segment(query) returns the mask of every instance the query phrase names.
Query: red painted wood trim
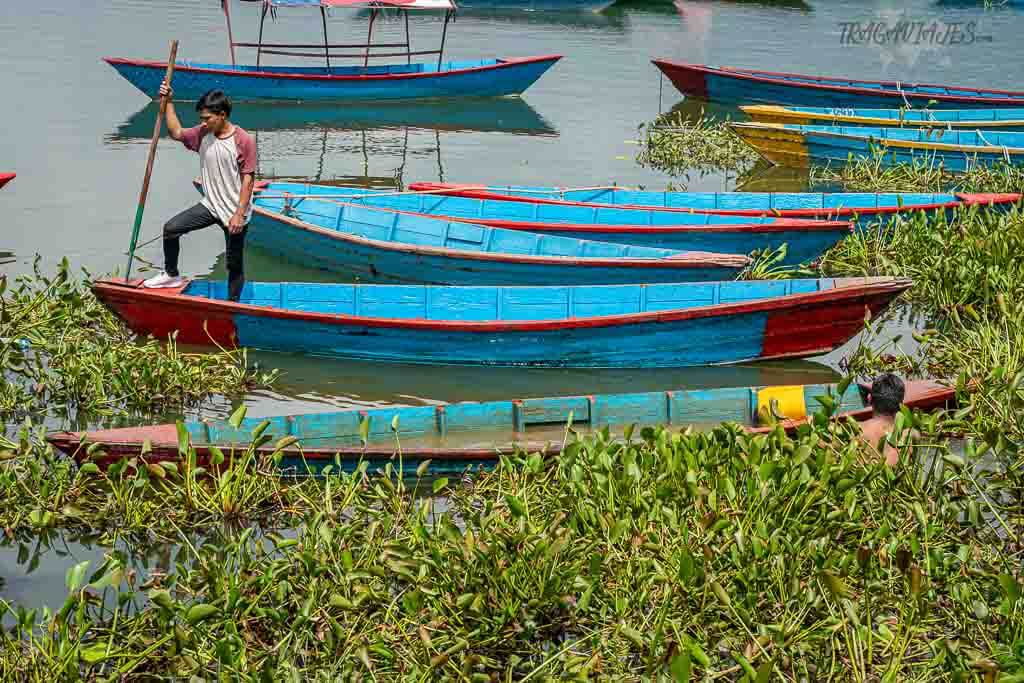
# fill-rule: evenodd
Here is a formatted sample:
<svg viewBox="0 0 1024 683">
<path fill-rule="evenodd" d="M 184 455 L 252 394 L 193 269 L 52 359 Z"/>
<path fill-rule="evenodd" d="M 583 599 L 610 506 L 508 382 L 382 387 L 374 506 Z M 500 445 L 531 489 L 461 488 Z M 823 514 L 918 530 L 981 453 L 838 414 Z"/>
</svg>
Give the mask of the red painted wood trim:
<svg viewBox="0 0 1024 683">
<path fill-rule="evenodd" d="M 832 207 L 797 209 L 717 209 L 621 204 L 613 204 L 602 202 L 581 202 L 520 195 L 504 194 L 499 190 L 481 189 L 479 185 L 462 185 L 454 183 L 414 182 L 409 185 L 409 190 L 444 195 L 489 200 L 512 201 L 528 203 L 627 209 L 651 209 L 661 212 L 725 215 L 773 217 L 777 222 L 795 219 L 813 219 L 825 216 L 831 219 L 845 217 L 900 213 L 922 210 L 926 211 L 954 209 L 959 206 L 1011 204 L 1021 200 L 1022 195 L 1018 193 L 954 193 L 961 201 L 943 202 L 886 207 Z M 803 227 L 805 221 L 799 220 L 788 224 Z M 734 226 L 709 226 L 714 229 Z M 766 226 L 756 226 L 767 232 Z M 814 223 L 821 224 L 821 220 L 813 220 Z M 449 191 L 440 192 L 447 187 Z"/>
<path fill-rule="evenodd" d="M 653 322 L 669 322 L 762 312 L 796 312 L 811 308 L 827 311 L 845 305 L 862 305 L 867 301 L 890 301 L 912 285 L 912 280 L 881 277 L 836 279 L 836 288 L 823 291 L 743 302 L 664 311 L 539 321 L 439 321 L 420 319 L 397 319 L 331 314 L 282 309 L 181 295 L 183 288 L 163 289 L 145 289 L 138 286 L 138 281 L 127 284 L 119 280 L 98 280 L 91 287 L 99 298 L 113 308 L 129 303 L 138 304 L 150 316 L 166 318 L 186 313 L 194 315 L 201 320 L 209 317 L 220 318 L 233 314 L 334 325 L 347 324 L 367 327 L 474 332 L 537 331 L 597 328 Z"/>
<path fill-rule="evenodd" d="M 709 267 L 742 268 L 750 263 L 750 259 L 742 255 L 692 251 L 661 258 L 601 257 L 570 257 L 480 252 L 376 240 L 315 225 L 254 205 L 254 212 L 270 220 L 284 223 L 309 232 L 314 232 L 335 240 L 365 245 L 380 250 L 481 261 L 588 267 L 661 268 L 704 268 Z M 343 206 L 416 216 L 424 215 L 410 212 L 376 208 L 342 202 L 337 202 Z M 455 222 L 470 222 L 460 219 Z"/>
<path fill-rule="evenodd" d="M 549 61 L 553 63 L 561 59 L 562 55 L 549 55 L 502 59 L 497 64 L 445 71 L 402 74 L 362 75 L 349 76 L 345 75 L 331 75 L 301 74 L 265 71 L 253 72 L 228 69 L 214 69 L 183 64 L 176 65 L 176 71 L 222 75 L 295 80 L 335 82 L 342 81 L 365 81 L 398 80 L 425 78 L 498 70 L 520 65 Z M 103 60 L 112 66 L 116 64 L 166 69 L 166 62 L 110 57 L 104 57 Z"/>
<path fill-rule="evenodd" d="M 690 74 L 696 72 L 703 74 L 712 74 L 743 80 L 832 92 L 840 92 L 878 96 L 901 97 L 901 93 L 895 89 L 898 84 L 894 81 L 873 81 L 866 79 L 849 79 L 865 83 L 888 86 L 893 90 L 880 90 L 850 86 L 831 85 L 819 82 L 801 83 L 790 81 L 785 78 L 800 78 L 818 82 L 823 77 L 804 74 L 750 70 L 729 67 L 719 68 L 660 59 L 655 59 L 651 62 L 672 79 L 673 74 Z M 944 94 L 936 93 L 905 93 L 909 96 L 922 97 L 943 101 L 977 104 L 983 103 L 1024 105 L 1024 92 L 970 88 L 956 86 L 915 83 L 899 84 L 901 85 L 919 87 L 952 88 L 990 94 L 1008 96 L 1003 98 Z M 830 80 L 844 80 L 841 78 L 834 78 Z"/>
<path fill-rule="evenodd" d="M 102 444 L 101 454 L 87 455 L 81 441 L 83 433 L 58 432 L 47 435 L 47 440 L 57 449 L 68 454 L 80 463 L 93 462 L 103 470 L 121 459 L 137 457 L 142 463 L 181 462 L 176 437 L 173 443 L 151 442 L 152 452 L 145 456 L 139 456 L 143 440 L 115 442 L 93 437 L 93 433 L 85 433 L 85 447 L 94 442 Z M 336 455 L 345 460 L 366 460 L 373 464 L 395 463 L 398 452 L 395 448 L 349 446 L 324 448 L 303 448 L 289 447 L 281 450 L 285 457 L 305 458 L 309 462 L 332 463 Z M 471 463 L 476 461 L 497 462 L 502 452 L 508 453 L 513 450 L 511 444 L 506 450 L 496 446 L 485 448 L 451 447 L 402 447 L 402 457 L 406 463 L 428 459 Z M 550 456 L 559 454 L 561 447 L 559 443 L 517 443 L 520 448 Z M 209 468 L 211 452 L 209 445 L 194 444 L 198 466 Z M 256 451 L 260 457 L 269 458 L 276 450 L 272 447 L 262 447 Z M 225 444 L 219 444 L 222 450 L 231 447 Z M 230 458 L 230 453 L 225 453 L 226 459 Z"/>
<path fill-rule="evenodd" d="M 657 234 L 692 233 L 773 233 L 791 231 L 813 232 L 824 231 L 833 231 L 845 228 L 852 233 L 854 227 L 847 221 L 818 221 L 783 218 L 768 224 L 739 223 L 735 224 L 709 225 L 637 225 L 621 224 L 617 225 L 589 224 L 555 223 L 484 218 L 476 219 L 430 214 L 417 214 L 429 217 L 436 217 L 455 222 L 470 222 L 496 228 L 535 232 L 539 230 L 546 232 L 578 232 L 600 234 L 612 233 Z"/>
</svg>

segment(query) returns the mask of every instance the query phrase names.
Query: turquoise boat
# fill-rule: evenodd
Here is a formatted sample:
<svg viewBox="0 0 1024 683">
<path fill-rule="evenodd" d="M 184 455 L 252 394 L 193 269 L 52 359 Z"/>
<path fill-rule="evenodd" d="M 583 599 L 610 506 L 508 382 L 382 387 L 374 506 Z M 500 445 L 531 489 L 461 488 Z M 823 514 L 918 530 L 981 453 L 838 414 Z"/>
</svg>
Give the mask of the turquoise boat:
<svg viewBox="0 0 1024 683">
<path fill-rule="evenodd" d="M 253 200 L 253 215 L 247 234 L 247 243 L 302 265 L 341 273 L 374 282 L 409 282 L 448 285 L 593 285 L 730 280 L 751 262 L 745 255 L 661 249 L 522 232 L 375 208 L 330 199 L 304 196 L 289 198 L 263 191 Z"/>
<path fill-rule="evenodd" d="M 788 429 L 794 429 L 819 407 L 817 397 L 837 394 L 835 385 L 799 385 L 779 387 L 732 388 L 539 398 L 435 406 L 379 408 L 264 418 L 244 418 L 237 428 L 225 421 L 193 421 L 181 425 L 202 466 L 209 466 L 214 447 L 229 457 L 251 443 L 253 430 L 266 422 L 265 432 L 272 440 L 258 452 L 263 459 L 277 452 L 273 442 L 292 436 L 294 441 L 279 449 L 279 468 L 300 474 L 321 472 L 328 464 L 337 470 L 353 471 L 363 460 L 372 468 L 401 464 L 410 473 L 427 460 L 430 474 L 458 473 L 472 466 L 489 466 L 516 444 L 527 450 L 554 455 L 561 450 L 561 438 L 552 441 L 553 429 L 562 433 L 566 425 L 587 430 L 628 425 L 715 425 L 725 422 L 737 423 L 755 431 L 764 431 L 777 419 Z M 81 432 L 57 432 L 47 435 L 51 444 L 81 462 L 91 461 L 104 468 L 121 459 L 139 457 L 144 444 L 149 443 L 144 462 L 179 462 L 179 428 L 174 424 L 149 426 Z M 926 410 L 943 407 L 954 399 L 955 390 L 935 381 L 907 382 L 905 404 L 912 408 Z M 851 385 L 839 400 L 839 414 L 863 420 L 872 412 L 865 408 L 863 388 Z M 445 440 L 458 441 L 483 437 L 507 446 L 445 445 Z M 529 441 L 537 432 L 549 436 L 545 441 Z M 402 443 L 400 459 L 395 439 Z"/>
<path fill-rule="evenodd" d="M 410 190 L 485 200 L 500 199 L 545 204 L 629 208 L 651 207 L 678 212 L 706 213 L 739 216 L 771 216 L 783 218 L 843 220 L 863 226 L 869 223 L 883 223 L 893 216 L 921 211 L 931 215 L 940 212 L 950 213 L 971 205 L 1008 208 L 1021 199 L 1020 193 L 799 193 L 777 192 L 678 192 L 641 191 L 614 186 L 578 188 L 503 186 L 424 182 L 410 183 Z"/>
<path fill-rule="evenodd" d="M 1024 165 L 1024 133 L 945 130 L 888 128 L 870 128 L 851 126 L 808 126 L 781 124 L 733 123 L 733 130 L 767 160 L 780 165 L 807 167 L 813 162 L 845 165 L 850 159 L 872 159 L 876 150 L 882 152 L 880 158 L 882 165 L 891 166 L 900 163 L 932 163 L 954 172 L 964 172 L 978 166 L 990 166 L 1002 163 Z"/>
<path fill-rule="evenodd" d="M 805 220 L 772 216 L 745 216 L 677 211 L 648 207 L 606 207 L 568 203 L 530 203 L 507 198 L 482 199 L 428 192 L 397 192 L 297 183 L 273 182 L 262 186 L 257 206 L 282 206 L 291 197 L 295 198 L 290 205 L 302 211 L 306 206 L 301 201 L 344 203 L 436 220 L 469 222 L 508 232 L 611 243 L 640 248 L 669 249 L 682 252 L 708 252 L 720 254 L 746 255 L 755 250 L 777 249 L 784 243 L 788 248 L 784 264 L 793 265 L 814 260 L 852 232 L 848 221 Z"/>
<path fill-rule="evenodd" d="M 787 107 L 775 105 L 747 105 L 739 108 L 757 123 L 778 123 L 783 124 L 882 127 L 913 127 L 971 131 L 986 130 L 1012 132 L 1024 132 L 1024 108 L 939 110 L 923 109 L 871 109 L 832 107 Z"/>
</svg>

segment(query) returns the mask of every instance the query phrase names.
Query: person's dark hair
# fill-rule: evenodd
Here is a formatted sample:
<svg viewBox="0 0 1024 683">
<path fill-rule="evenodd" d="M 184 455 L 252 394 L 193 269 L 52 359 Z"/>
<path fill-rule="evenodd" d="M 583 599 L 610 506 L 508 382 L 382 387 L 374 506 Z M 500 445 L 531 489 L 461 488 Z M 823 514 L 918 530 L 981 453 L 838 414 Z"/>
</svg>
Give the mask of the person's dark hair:
<svg viewBox="0 0 1024 683">
<path fill-rule="evenodd" d="M 223 91 L 217 89 L 208 91 L 201 96 L 196 105 L 196 111 L 198 112 L 204 109 L 216 114 L 222 114 L 230 118 L 232 107 L 230 99 Z"/>
<path fill-rule="evenodd" d="M 875 378 L 871 386 L 870 395 L 871 405 L 875 412 L 886 415 L 894 415 L 899 411 L 905 397 L 905 384 L 896 374 L 886 373 Z"/>
</svg>

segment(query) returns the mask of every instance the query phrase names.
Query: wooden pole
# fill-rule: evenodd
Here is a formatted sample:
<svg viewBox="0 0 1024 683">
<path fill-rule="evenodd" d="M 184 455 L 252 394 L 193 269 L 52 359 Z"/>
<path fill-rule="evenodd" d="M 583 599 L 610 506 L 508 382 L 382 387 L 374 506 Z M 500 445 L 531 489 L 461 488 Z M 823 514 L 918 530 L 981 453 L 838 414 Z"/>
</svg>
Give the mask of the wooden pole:
<svg viewBox="0 0 1024 683">
<path fill-rule="evenodd" d="M 149 148 L 146 166 L 130 243 L 128 263 L 125 276 L 126 284 L 130 278 L 136 247 L 143 216 L 157 148 L 168 101 L 167 96 L 161 96 L 153 134 Z M 178 40 L 173 40 L 170 44 L 170 52 L 165 76 L 165 80 L 169 86 L 173 76 L 178 46 Z"/>
<path fill-rule="evenodd" d="M 235 45 L 233 40 L 233 36 L 229 6 L 230 0 L 222 0 L 222 6 L 226 21 L 229 45 L 230 54 L 232 66 L 236 65 Z"/>
<path fill-rule="evenodd" d="M 326 10 L 322 5 L 320 9 L 322 18 L 324 42 L 324 51 L 327 71 L 330 73 L 331 64 L 330 63 L 330 55 L 329 50 L 326 17 Z"/>
<path fill-rule="evenodd" d="M 370 48 L 372 41 L 372 35 L 373 25 L 377 14 L 377 10 L 375 7 L 371 9 L 371 13 L 369 19 L 369 24 L 368 28 L 367 41 L 364 54 L 364 68 L 368 67 L 368 62 L 370 55 Z"/>
</svg>

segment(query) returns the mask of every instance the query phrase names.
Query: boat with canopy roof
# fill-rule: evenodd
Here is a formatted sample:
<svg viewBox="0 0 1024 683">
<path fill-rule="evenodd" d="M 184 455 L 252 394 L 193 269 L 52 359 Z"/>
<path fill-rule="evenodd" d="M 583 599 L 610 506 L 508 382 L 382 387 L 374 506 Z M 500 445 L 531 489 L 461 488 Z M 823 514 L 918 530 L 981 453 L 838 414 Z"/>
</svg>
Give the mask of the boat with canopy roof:
<svg viewBox="0 0 1024 683">
<path fill-rule="evenodd" d="M 179 61 L 175 64 L 174 95 L 177 100 L 196 100 L 210 89 L 222 89 L 237 101 L 270 100 L 332 101 L 341 100 L 396 100 L 459 97 L 496 97 L 520 95 L 560 59 L 560 55 L 502 59 L 498 58 L 467 61 L 444 61 L 444 48 L 448 25 L 457 7 L 452 0 L 243 0 L 262 4 L 258 42 L 234 42 L 228 0 L 222 0 L 232 64 Z M 285 7 L 319 7 L 323 28 L 322 44 L 291 44 L 263 42 L 266 17 Z M 331 8 L 369 8 L 369 24 L 366 43 L 333 44 L 328 40 L 327 10 Z M 156 96 L 167 66 L 165 62 L 109 57 L 103 59 L 123 77 L 152 98 Z M 444 11 L 444 22 L 438 50 L 412 50 L 408 19 L 410 11 Z M 384 9 L 396 9 L 404 19 L 404 42 L 373 42 L 373 26 Z M 324 60 L 324 66 L 288 66 L 264 65 L 263 58 L 267 55 Z M 256 49 L 256 65 L 238 65 L 235 48 Z M 406 63 L 371 63 L 371 60 L 405 57 Z M 436 61 L 414 63 L 413 58 L 436 54 Z M 338 65 L 338 60 L 356 60 L 355 64 Z"/>
</svg>

